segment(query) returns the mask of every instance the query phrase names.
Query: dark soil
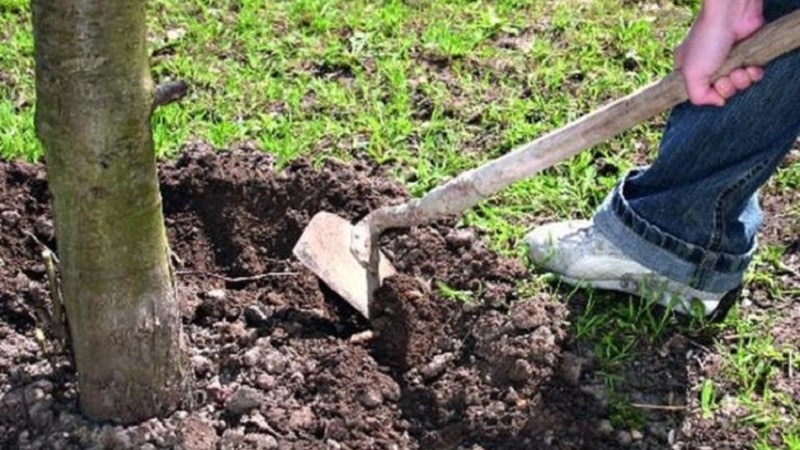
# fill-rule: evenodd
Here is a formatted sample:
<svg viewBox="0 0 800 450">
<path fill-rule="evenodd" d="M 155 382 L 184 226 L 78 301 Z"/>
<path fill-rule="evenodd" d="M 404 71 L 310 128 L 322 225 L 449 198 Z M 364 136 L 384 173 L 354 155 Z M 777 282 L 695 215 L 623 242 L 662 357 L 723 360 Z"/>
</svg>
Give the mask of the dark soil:
<svg viewBox="0 0 800 450">
<path fill-rule="evenodd" d="M 557 299 L 541 294 L 519 299 L 515 286 L 529 275 L 521 261 L 501 258 L 487 249 L 477 232 L 448 222 L 385 234 L 381 245 L 400 272 L 379 290 L 372 323 L 361 318 L 292 256 L 291 249 L 313 214 L 326 209 L 354 221 L 376 207 L 405 200 L 408 193 L 373 167 L 327 162 L 317 169 L 302 161 L 276 173 L 270 156 L 245 148 L 217 153 L 201 145 L 191 145 L 174 162 L 160 165 L 165 216 L 179 276 L 181 309 L 195 376 L 194 409 L 129 427 L 90 423 L 78 413 L 76 378 L 68 358 L 35 338 L 49 305 L 49 290 L 40 251 L 55 246 L 44 167 L 15 163 L 0 164 L 0 448 L 43 449 L 155 449 L 513 449 L 722 448 L 718 429 L 706 429 L 683 405 L 688 404 L 691 342 L 676 333 L 630 367 L 632 382 L 616 387 L 641 404 L 679 406 L 642 411 L 646 420 L 638 430 L 616 427 L 614 401 L 590 352 L 573 343 L 568 334 L 569 311 Z M 465 302 L 444 297 L 440 285 L 479 293 Z"/>
</svg>

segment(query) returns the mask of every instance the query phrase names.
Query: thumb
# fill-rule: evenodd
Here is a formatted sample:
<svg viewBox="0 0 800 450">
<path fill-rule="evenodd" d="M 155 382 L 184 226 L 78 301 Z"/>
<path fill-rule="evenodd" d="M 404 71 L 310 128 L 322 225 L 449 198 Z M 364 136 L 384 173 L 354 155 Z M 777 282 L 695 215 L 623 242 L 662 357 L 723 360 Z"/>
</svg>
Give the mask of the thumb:
<svg viewBox="0 0 800 450">
<path fill-rule="evenodd" d="M 700 75 L 694 75 L 684 72 L 685 87 L 690 101 L 696 105 L 705 105 L 724 106 L 725 102 L 725 98 L 720 95 L 712 85 L 709 77 Z"/>
</svg>

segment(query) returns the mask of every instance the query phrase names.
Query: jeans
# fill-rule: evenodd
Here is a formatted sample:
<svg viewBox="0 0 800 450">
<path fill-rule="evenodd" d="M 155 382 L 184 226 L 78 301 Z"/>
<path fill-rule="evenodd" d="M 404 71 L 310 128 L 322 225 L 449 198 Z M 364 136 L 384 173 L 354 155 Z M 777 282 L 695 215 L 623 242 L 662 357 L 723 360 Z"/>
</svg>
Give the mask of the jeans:
<svg viewBox="0 0 800 450">
<path fill-rule="evenodd" d="M 756 235 L 762 223 L 762 214 L 757 196 L 759 188 L 766 182 L 792 147 L 800 131 L 800 51 L 793 51 L 765 65 L 763 80 L 729 100 L 724 107 L 700 107 L 685 103 L 677 106 L 670 113 L 656 158 L 651 165 L 632 170 L 617 184 L 593 216 L 596 229 L 633 260 L 666 277 L 703 291 L 723 293 L 738 288 L 756 249 Z M 766 0 L 764 7 L 765 18 L 769 21 L 800 7 L 800 0 Z"/>
</svg>

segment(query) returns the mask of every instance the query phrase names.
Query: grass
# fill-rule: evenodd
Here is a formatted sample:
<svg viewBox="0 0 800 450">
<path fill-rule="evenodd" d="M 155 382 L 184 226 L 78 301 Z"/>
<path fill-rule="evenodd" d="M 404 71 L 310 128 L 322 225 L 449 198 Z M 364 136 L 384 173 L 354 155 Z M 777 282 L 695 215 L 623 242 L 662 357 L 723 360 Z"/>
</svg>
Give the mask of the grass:
<svg viewBox="0 0 800 450">
<path fill-rule="evenodd" d="M 797 420 L 800 410 L 791 395 L 773 383 L 779 373 L 784 372 L 791 374 L 800 369 L 800 363 L 797 359 L 797 348 L 787 345 L 779 345 L 769 331 L 775 322 L 773 317 L 758 319 L 751 317 L 741 317 L 731 321 L 728 328 L 732 332 L 725 341 L 716 342 L 718 352 L 723 356 L 722 374 L 725 380 L 733 384 L 737 393 L 736 397 L 729 400 L 745 407 L 748 412 L 742 419 L 743 423 L 753 425 L 759 433 L 761 448 L 769 448 L 767 443 L 777 429 L 783 433 L 779 439 L 788 446 L 800 436 L 800 424 Z"/>
<path fill-rule="evenodd" d="M 463 171 L 478 165 L 666 74 L 671 68 L 671 50 L 683 36 L 699 1 L 630 2 L 619 0 L 485 0 L 376 1 L 354 0 L 289 0 L 269 2 L 250 0 L 152 0 L 149 4 L 149 43 L 153 53 L 152 70 L 157 83 L 180 78 L 191 85 L 190 95 L 181 102 L 158 109 L 152 120 L 158 156 L 170 158 L 189 140 L 203 140 L 221 148 L 246 140 L 277 156 L 280 166 L 296 158 L 366 158 L 384 166 L 417 196 Z M 520 238 L 526 228 L 555 218 L 588 217 L 625 170 L 654 156 L 664 118 L 655 119 L 495 195 L 464 214 L 462 223 L 483 231 L 496 251 L 521 258 Z M 762 446 L 778 441 L 790 449 L 800 446 L 800 413 L 770 384 L 776 371 L 797 370 L 797 356 L 771 341 L 768 318 L 735 316 L 719 332 L 728 338 L 713 349 L 725 359 L 721 378 L 700 380 L 696 388 L 702 416 L 710 419 L 731 398 L 753 413 L 744 421 L 758 428 Z M 610 381 L 622 375 L 624 366 L 655 346 L 675 329 L 669 317 L 621 296 L 549 287 L 546 277 L 533 277 L 524 289 L 550 289 L 557 297 L 588 296 L 584 309 L 572 320 L 572 339 L 592 347 Z M 0 147 L 2 158 L 38 161 L 42 155 L 34 134 L 33 48 L 27 0 L 0 0 Z M 776 300 L 798 295 L 797 288 L 785 287 L 778 275 L 785 248 L 772 244 L 761 250 L 746 281 Z M 640 427 L 643 419 L 623 395 L 614 392 L 612 404 L 615 424 Z M 800 164 L 782 169 L 774 184 L 781 190 L 800 188 Z M 442 285 L 437 289 L 456 301 L 469 301 L 475 295 Z M 786 211 L 788 217 L 800 218 L 797 205 Z"/>
<path fill-rule="evenodd" d="M 439 293 L 443 298 L 453 301 L 456 301 L 464 304 L 469 303 L 473 301 L 477 294 L 471 291 L 467 290 L 458 290 L 453 288 L 442 282 L 437 282 L 436 286 Z"/>
</svg>

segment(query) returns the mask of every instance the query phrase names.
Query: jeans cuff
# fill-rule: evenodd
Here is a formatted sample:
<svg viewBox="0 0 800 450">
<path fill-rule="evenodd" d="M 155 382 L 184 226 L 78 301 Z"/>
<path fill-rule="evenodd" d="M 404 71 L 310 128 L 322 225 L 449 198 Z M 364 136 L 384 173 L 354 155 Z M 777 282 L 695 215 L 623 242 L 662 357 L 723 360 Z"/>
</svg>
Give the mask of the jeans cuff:
<svg viewBox="0 0 800 450">
<path fill-rule="evenodd" d="M 752 259 L 755 249 L 755 244 L 747 253 L 738 255 L 713 251 L 688 242 L 657 227 L 635 212 L 624 195 L 625 180 L 638 171 L 633 171 L 618 183 L 595 213 L 594 223 L 597 230 L 631 259 L 653 271 L 674 281 L 685 284 L 702 291 L 723 293 L 738 288 L 742 283 L 744 272 Z"/>
</svg>

